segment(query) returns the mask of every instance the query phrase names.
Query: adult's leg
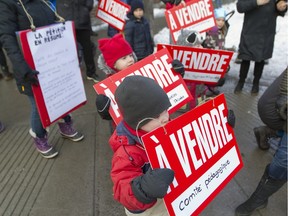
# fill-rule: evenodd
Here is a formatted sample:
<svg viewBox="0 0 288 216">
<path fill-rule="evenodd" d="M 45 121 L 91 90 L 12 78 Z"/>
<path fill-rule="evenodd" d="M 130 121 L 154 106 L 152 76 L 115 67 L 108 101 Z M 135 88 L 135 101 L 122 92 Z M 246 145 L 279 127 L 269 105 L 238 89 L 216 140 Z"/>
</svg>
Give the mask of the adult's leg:
<svg viewBox="0 0 288 216">
<path fill-rule="evenodd" d="M 269 197 L 280 189 L 287 181 L 287 133 L 284 133 L 279 144 L 279 146 L 272 160 L 271 164 L 267 166 L 263 175 L 256 189 L 247 201 L 240 205 L 236 209 L 236 215 L 241 216 L 248 216 L 252 214 L 255 210 L 263 208 L 267 206 Z"/>
<path fill-rule="evenodd" d="M 254 70 L 254 74 L 253 85 L 251 91 L 252 94 L 257 95 L 259 91 L 259 82 L 263 72 L 264 64 L 264 59 L 263 61 L 257 62 L 255 62 Z"/>
<path fill-rule="evenodd" d="M 77 41 L 82 45 L 84 57 L 84 60 L 86 68 L 86 75 L 90 77 L 94 75 L 92 74 L 96 74 L 96 67 L 95 65 L 93 53 L 91 41 L 91 31 L 89 30 L 76 30 L 76 33 Z"/>
<path fill-rule="evenodd" d="M 242 90 L 248 73 L 250 65 L 250 61 L 248 60 L 242 60 L 240 68 L 239 79 L 237 86 L 235 88 L 234 93 L 237 94 L 241 93 Z"/>
</svg>

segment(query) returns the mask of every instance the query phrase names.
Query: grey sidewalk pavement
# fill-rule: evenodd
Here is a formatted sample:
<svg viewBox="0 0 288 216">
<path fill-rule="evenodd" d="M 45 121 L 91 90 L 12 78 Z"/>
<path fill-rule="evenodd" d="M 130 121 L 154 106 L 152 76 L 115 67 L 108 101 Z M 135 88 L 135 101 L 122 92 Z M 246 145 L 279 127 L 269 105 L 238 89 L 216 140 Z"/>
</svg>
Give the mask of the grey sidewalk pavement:
<svg viewBox="0 0 288 216">
<path fill-rule="evenodd" d="M 6 130 L 0 134 L 0 215 L 7 216 L 29 215 L 36 216 L 125 216 L 123 207 L 113 200 L 112 189 L 112 183 L 109 176 L 112 153 L 107 141 L 110 135 L 109 123 L 101 119 L 95 110 L 95 93 L 92 82 L 87 80 L 84 72 L 83 76 L 87 98 L 87 104 L 74 112 L 73 117 L 76 127 L 85 134 L 85 138 L 82 142 L 76 143 L 63 139 L 58 132 L 58 128 L 55 123 L 50 127 L 49 140 L 60 152 L 59 156 L 54 159 L 44 159 L 36 151 L 33 145 L 32 139 L 28 133 L 29 127 L 30 104 L 27 97 L 19 94 L 16 88 L 15 81 L 0 81 L 0 119 L 6 126 Z M 251 96 L 249 91 L 245 88 L 242 95 L 233 95 L 233 89 L 223 89 L 229 108 L 233 109 L 237 119 L 235 133 L 244 163 L 244 167 L 208 206 L 200 215 L 205 216 L 232 216 L 236 207 L 248 198 L 256 187 L 263 173 L 265 167 L 271 160 L 275 151 L 275 147 L 267 151 L 261 151 L 257 147 L 253 132 L 254 127 L 262 124 L 257 113 L 257 101 L 261 94 L 256 97 Z M 272 216 L 271 215 L 283 216 L 287 215 L 287 184 L 270 198 L 267 208 L 256 212 L 252 215 Z M 105 30 L 98 33 L 100 34 L 94 40 L 107 36 Z M 157 20 L 156 25 L 163 26 L 163 21 Z M 237 84 L 235 80 L 228 75 L 228 80 Z M 234 66 L 232 62 L 230 70 L 238 70 Z"/>
</svg>

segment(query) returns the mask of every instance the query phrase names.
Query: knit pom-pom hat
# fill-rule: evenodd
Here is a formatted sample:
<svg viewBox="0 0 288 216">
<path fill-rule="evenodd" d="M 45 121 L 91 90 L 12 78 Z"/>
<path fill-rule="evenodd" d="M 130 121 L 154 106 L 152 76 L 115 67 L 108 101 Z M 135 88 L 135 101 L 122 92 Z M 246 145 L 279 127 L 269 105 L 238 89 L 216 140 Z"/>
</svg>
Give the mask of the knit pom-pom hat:
<svg viewBox="0 0 288 216">
<path fill-rule="evenodd" d="M 124 39 L 122 34 L 117 34 L 111 38 L 106 38 L 100 39 L 98 40 L 99 48 L 101 52 L 106 63 L 109 67 L 114 69 L 114 66 L 117 60 L 123 57 L 133 53 L 133 51 L 129 43 Z"/>
<path fill-rule="evenodd" d="M 115 99 L 123 116 L 124 121 L 132 128 L 136 130 L 142 128 L 140 127 L 152 120 L 151 118 L 157 118 L 164 111 L 168 109 L 171 105 L 170 101 L 166 93 L 160 86 L 157 82 L 150 78 L 137 75 L 133 75 L 125 78 L 121 84 L 117 88 L 115 94 Z"/>
</svg>

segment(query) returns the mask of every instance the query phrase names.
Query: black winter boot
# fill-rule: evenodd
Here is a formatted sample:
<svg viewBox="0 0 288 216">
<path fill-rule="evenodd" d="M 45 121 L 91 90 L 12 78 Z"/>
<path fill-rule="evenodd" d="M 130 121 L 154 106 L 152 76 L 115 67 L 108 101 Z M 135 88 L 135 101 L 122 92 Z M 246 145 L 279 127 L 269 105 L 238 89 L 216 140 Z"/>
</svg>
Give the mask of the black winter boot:
<svg viewBox="0 0 288 216">
<path fill-rule="evenodd" d="M 269 138 L 273 137 L 277 137 L 277 134 L 275 130 L 268 128 L 270 127 L 265 126 L 261 126 L 253 129 L 256 140 L 259 148 L 263 150 L 268 150 L 270 148 L 270 144 L 268 142 Z"/>
<path fill-rule="evenodd" d="M 259 83 L 254 83 L 251 90 L 251 95 L 253 96 L 257 96 L 259 91 Z"/>
<path fill-rule="evenodd" d="M 269 177 L 268 172 L 269 165 L 268 165 L 265 170 L 264 174 L 261 179 L 256 189 L 249 199 L 245 202 L 237 207 L 235 211 L 236 216 L 249 216 L 256 210 L 261 209 L 266 207 L 268 203 L 268 198 L 274 193 L 280 189 L 286 182 L 286 180 L 276 180 Z"/>
<path fill-rule="evenodd" d="M 239 80 L 237 85 L 234 90 L 234 93 L 237 94 L 241 93 L 247 76 L 249 69 L 250 65 L 250 61 L 246 60 L 242 60 L 240 68 Z"/>
<path fill-rule="evenodd" d="M 240 82 L 240 80 L 234 90 L 234 93 L 237 94 L 241 93 L 244 85 L 244 82 Z"/>
</svg>

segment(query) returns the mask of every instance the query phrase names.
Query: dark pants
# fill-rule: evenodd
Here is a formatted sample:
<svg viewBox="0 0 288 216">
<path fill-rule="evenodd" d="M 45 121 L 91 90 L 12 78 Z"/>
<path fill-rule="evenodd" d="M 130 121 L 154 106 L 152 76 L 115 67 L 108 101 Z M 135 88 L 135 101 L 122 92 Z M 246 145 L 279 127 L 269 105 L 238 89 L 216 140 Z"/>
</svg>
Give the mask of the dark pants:
<svg viewBox="0 0 288 216">
<path fill-rule="evenodd" d="M 254 71 L 254 77 L 253 84 L 259 84 L 260 79 L 262 75 L 264 66 L 264 59 L 263 61 L 257 62 L 255 62 Z M 249 60 L 242 60 L 240 68 L 240 73 L 239 78 L 240 78 L 239 82 L 244 83 L 246 79 L 248 72 L 249 72 L 250 62 Z"/>
<path fill-rule="evenodd" d="M 83 49 L 84 59 L 85 64 L 86 68 L 86 75 L 89 76 L 90 76 L 96 73 L 96 69 L 95 65 L 94 58 L 90 36 L 91 36 L 91 31 L 89 30 L 76 30 L 76 38 L 77 40 L 81 45 Z"/>
<path fill-rule="evenodd" d="M 0 65 L 3 67 L 7 67 L 7 64 L 6 57 L 2 48 L 2 44 L 0 42 Z"/>
</svg>

